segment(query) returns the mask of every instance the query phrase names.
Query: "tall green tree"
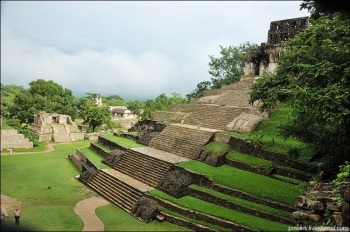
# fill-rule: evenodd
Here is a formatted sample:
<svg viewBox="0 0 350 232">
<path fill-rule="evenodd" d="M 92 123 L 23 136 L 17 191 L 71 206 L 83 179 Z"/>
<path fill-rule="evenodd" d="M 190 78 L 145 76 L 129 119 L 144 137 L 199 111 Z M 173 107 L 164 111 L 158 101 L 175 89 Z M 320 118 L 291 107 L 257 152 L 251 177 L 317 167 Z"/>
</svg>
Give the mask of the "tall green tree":
<svg viewBox="0 0 350 232">
<path fill-rule="evenodd" d="M 245 59 L 247 54 L 258 45 L 247 42 L 238 46 L 238 47 L 234 46 L 224 47 L 220 45 L 220 49 L 221 49 L 219 57 L 214 57 L 213 55 L 209 55 L 210 60 L 209 65 L 210 69 L 209 70 L 209 74 L 212 75 L 211 81 L 212 83 L 212 88 L 221 88 L 222 85 L 227 85 L 240 80 L 240 77 L 244 74 Z"/>
<path fill-rule="evenodd" d="M 110 125 L 112 121 L 111 120 L 111 114 L 109 109 L 105 106 L 98 106 L 92 103 L 92 101 L 88 99 L 85 99 L 82 104 L 81 109 L 79 112 L 79 116 L 84 120 L 83 124 L 88 124 L 93 133 L 96 129 L 104 124 Z"/>
<path fill-rule="evenodd" d="M 49 113 L 57 113 L 70 115 L 74 120 L 77 115 L 76 100 L 74 96 L 72 95 L 72 91 L 64 88 L 51 80 L 47 81 L 42 79 L 38 79 L 29 83 L 30 89 L 24 89 L 19 93 L 16 94 L 13 100 L 14 104 L 9 109 L 11 118 L 17 118 L 22 122 L 29 123 L 33 122 L 35 114 L 41 111 L 45 111 Z"/>
<path fill-rule="evenodd" d="M 350 36 L 349 21 L 344 19 L 340 14 L 336 13 L 332 16 L 323 16 L 311 21 L 311 26 L 304 31 L 299 33 L 294 38 L 283 43 L 283 51 L 275 72 L 260 79 L 253 86 L 250 101 L 262 100 L 262 110 L 274 108 L 279 102 L 284 102 L 292 108 L 292 123 L 284 128 L 283 133 L 287 136 L 293 136 L 311 144 L 327 166 L 335 169 L 341 163 L 349 159 L 350 147 L 350 61 Z"/>
<path fill-rule="evenodd" d="M 197 88 L 191 92 L 192 93 L 186 95 L 187 99 L 189 100 L 193 98 L 199 98 L 203 96 L 205 92 L 211 88 L 211 82 L 209 81 L 203 81 L 197 84 Z"/>
</svg>

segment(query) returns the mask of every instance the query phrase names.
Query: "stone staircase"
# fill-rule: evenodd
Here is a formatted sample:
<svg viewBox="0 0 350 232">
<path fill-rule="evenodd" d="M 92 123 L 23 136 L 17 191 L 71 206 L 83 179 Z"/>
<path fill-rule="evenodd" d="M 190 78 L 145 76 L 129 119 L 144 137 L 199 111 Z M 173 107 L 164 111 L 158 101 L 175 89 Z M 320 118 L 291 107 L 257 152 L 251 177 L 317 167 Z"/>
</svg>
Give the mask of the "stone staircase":
<svg viewBox="0 0 350 232">
<path fill-rule="evenodd" d="M 161 150 L 192 159 L 195 159 L 201 150 L 203 146 L 207 144 L 211 139 L 214 134 L 214 132 L 191 128 L 186 127 L 173 124 L 167 126 L 161 133 L 152 139 L 149 145 L 151 147 Z"/>
<path fill-rule="evenodd" d="M 72 141 L 72 139 L 70 133 L 69 126 L 68 128 L 64 125 L 52 125 L 53 136 L 54 142 L 68 142 Z"/>
<path fill-rule="evenodd" d="M 18 131 L 16 130 L 1 130 L 1 149 L 6 148 L 33 148 L 33 143 L 28 140 L 30 139 L 26 138 L 23 134 L 18 133 Z"/>
<path fill-rule="evenodd" d="M 167 162 L 147 155 L 132 149 L 128 149 L 126 153 L 121 157 L 113 168 L 140 181 L 149 185 L 149 186 L 156 187 L 159 181 L 169 170 L 173 164 Z"/>
<path fill-rule="evenodd" d="M 217 105 L 209 104 L 205 104 L 207 105 L 202 105 L 198 107 L 196 111 L 192 112 L 191 114 L 185 121 L 186 124 L 194 125 L 221 130 L 224 130 L 229 123 L 237 116 L 244 112 L 244 109 L 235 107 L 228 107 Z"/>
<path fill-rule="evenodd" d="M 86 184 L 100 194 L 108 200 L 115 204 L 124 210 L 130 213 L 132 208 L 137 202 L 141 197 L 143 193 L 151 189 L 148 185 L 143 184 L 128 176 L 114 170 L 104 169 L 106 170 L 99 170 L 99 172 L 93 176 L 91 180 Z"/>
</svg>

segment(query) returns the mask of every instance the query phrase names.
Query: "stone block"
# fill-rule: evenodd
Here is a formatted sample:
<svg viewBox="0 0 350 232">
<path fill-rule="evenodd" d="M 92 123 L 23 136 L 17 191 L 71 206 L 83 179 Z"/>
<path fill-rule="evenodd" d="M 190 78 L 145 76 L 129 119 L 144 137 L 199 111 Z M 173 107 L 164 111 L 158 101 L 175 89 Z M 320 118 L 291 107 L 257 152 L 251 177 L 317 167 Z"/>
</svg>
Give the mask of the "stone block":
<svg viewBox="0 0 350 232">
<path fill-rule="evenodd" d="M 300 196 L 298 197 L 297 197 L 296 201 L 295 206 L 301 208 L 306 209 L 307 202 L 307 198 L 304 196 Z"/>
<path fill-rule="evenodd" d="M 327 202 L 327 210 L 336 211 L 340 211 L 343 206 L 343 203 L 335 202 Z"/>
<path fill-rule="evenodd" d="M 293 218 L 297 221 L 307 220 L 309 217 L 310 213 L 307 211 L 297 211 L 292 213 Z"/>
<path fill-rule="evenodd" d="M 342 183 L 341 184 L 340 189 L 340 193 L 343 198 L 346 202 L 349 202 L 350 200 L 350 182 L 344 182 Z"/>
<path fill-rule="evenodd" d="M 340 212 L 334 212 L 334 214 L 332 216 L 337 226 L 339 227 L 344 225 L 343 222 L 343 218 Z"/>
<path fill-rule="evenodd" d="M 308 194 L 308 196 L 311 196 L 316 198 L 316 200 L 327 200 L 333 197 L 336 197 L 336 195 L 334 191 L 310 191 Z"/>
<path fill-rule="evenodd" d="M 307 203 L 307 209 L 310 210 L 322 211 L 326 209 L 325 208 L 322 202 L 318 201 L 316 201 L 308 200 Z"/>
<path fill-rule="evenodd" d="M 309 216 L 308 214 L 308 219 L 316 222 L 320 220 L 321 218 L 322 217 L 318 214 L 310 214 Z"/>
</svg>

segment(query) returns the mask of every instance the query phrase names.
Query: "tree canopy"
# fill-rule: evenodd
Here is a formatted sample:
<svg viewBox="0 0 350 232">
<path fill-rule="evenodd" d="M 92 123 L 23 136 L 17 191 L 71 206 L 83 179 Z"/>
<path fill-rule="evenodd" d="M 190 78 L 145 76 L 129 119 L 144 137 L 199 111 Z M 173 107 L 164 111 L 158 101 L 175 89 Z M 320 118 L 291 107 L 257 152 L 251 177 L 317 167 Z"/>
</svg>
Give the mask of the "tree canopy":
<svg viewBox="0 0 350 232">
<path fill-rule="evenodd" d="M 287 136 L 293 136 L 311 144 L 327 164 L 336 167 L 346 159 L 349 153 L 350 139 L 350 81 L 349 77 L 350 71 L 349 46 L 350 42 L 349 21 L 345 20 L 338 14 L 334 14 L 333 17 L 322 16 L 315 20 L 311 19 L 311 26 L 291 39 L 282 44 L 283 51 L 275 72 L 260 79 L 253 86 L 250 101 L 262 100 L 261 110 L 271 109 L 280 102 L 284 102 L 292 108 L 292 123 L 284 128 L 283 133 Z"/>
<path fill-rule="evenodd" d="M 258 45 L 247 42 L 236 47 L 234 46 L 230 46 L 226 48 L 220 45 L 220 57 L 214 57 L 213 55 L 209 55 L 210 60 L 209 65 L 210 69 L 209 70 L 209 74 L 212 75 L 211 81 L 212 83 L 212 88 L 221 88 L 222 85 L 227 85 L 240 80 L 240 77 L 244 74 L 245 59 L 248 52 L 257 47 Z"/>
<path fill-rule="evenodd" d="M 100 127 L 104 124 L 111 124 L 112 120 L 111 119 L 111 114 L 109 109 L 105 106 L 100 106 L 93 104 L 91 100 L 89 99 L 84 99 L 83 101 L 82 99 L 81 109 L 79 113 L 80 118 L 84 120 L 83 124 L 88 124 L 92 132 L 94 132 L 96 128 Z"/>
<path fill-rule="evenodd" d="M 30 89 L 23 89 L 19 92 L 17 92 L 13 99 L 13 105 L 9 109 L 9 118 L 18 118 L 22 122 L 31 123 L 34 119 L 33 115 L 41 111 L 45 111 L 49 113 L 57 113 L 70 115 L 72 119 L 76 118 L 77 114 L 76 101 L 75 97 L 72 95 L 72 91 L 64 88 L 51 80 L 47 81 L 42 79 L 38 79 L 29 83 Z"/>
</svg>

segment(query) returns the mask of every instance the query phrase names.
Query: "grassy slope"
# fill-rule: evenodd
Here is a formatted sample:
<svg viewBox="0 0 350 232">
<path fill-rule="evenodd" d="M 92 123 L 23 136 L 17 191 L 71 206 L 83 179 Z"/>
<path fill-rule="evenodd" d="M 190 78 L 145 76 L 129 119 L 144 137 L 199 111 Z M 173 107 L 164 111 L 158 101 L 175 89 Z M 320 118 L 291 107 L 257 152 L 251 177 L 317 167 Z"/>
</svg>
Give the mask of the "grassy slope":
<svg viewBox="0 0 350 232">
<path fill-rule="evenodd" d="M 114 142 L 115 142 L 124 147 L 129 148 L 133 148 L 144 147 L 144 145 L 136 143 L 136 142 L 130 139 L 119 137 L 112 135 L 106 135 L 102 137 Z"/>
<path fill-rule="evenodd" d="M 285 139 L 280 135 L 279 128 L 284 125 L 288 124 L 291 119 L 291 110 L 285 107 L 281 106 L 272 111 L 270 115 L 269 114 L 269 119 L 261 122 L 256 130 L 251 134 L 244 134 L 233 132 L 224 132 L 237 137 L 246 138 L 249 140 L 254 140 L 260 137 L 263 144 L 262 145 L 264 149 L 286 154 L 290 148 L 296 148 L 300 149 L 301 155 L 297 160 L 307 162 L 311 157 L 312 151 L 302 142 L 296 139 L 292 138 Z"/>
<path fill-rule="evenodd" d="M 228 209 L 224 207 L 215 205 L 193 197 L 187 196 L 180 198 L 175 198 L 160 191 L 156 190 L 153 190 L 149 192 L 154 195 L 175 203 L 181 206 L 204 213 L 225 219 L 243 225 L 260 230 L 269 231 L 287 231 L 288 226 L 280 223 L 271 221 L 254 216 L 249 215 L 236 211 Z"/>
<path fill-rule="evenodd" d="M 276 201 L 289 205 L 294 205 L 295 200 L 297 196 L 299 196 L 303 188 L 299 186 L 287 183 L 264 176 L 234 168 L 227 165 L 223 165 L 219 167 L 213 167 L 209 165 L 196 161 L 188 161 L 178 164 L 178 165 L 187 169 L 191 170 L 195 172 L 204 174 L 213 180 L 215 183 L 244 191 L 260 197 Z"/>
<path fill-rule="evenodd" d="M 103 159 L 104 158 L 93 151 L 88 147 L 87 147 L 79 149 L 83 152 L 83 154 L 98 167 L 101 169 L 107 168 L 111 168 L 107 165 L 102 163 Z"/>
</svg>

